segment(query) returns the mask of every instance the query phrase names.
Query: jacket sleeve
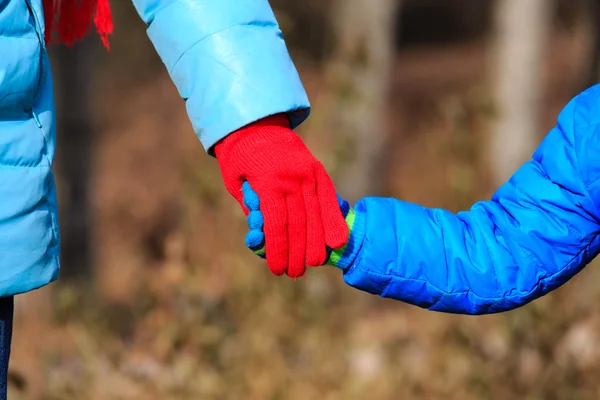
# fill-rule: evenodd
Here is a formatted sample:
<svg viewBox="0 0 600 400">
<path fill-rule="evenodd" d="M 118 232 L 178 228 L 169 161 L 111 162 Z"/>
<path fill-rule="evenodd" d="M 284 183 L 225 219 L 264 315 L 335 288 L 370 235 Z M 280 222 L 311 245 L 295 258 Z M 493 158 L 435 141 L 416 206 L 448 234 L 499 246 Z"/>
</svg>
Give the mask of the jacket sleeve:
<svg viewBox="0 0 600 400">
<path fill-rule="evenodd" d="M 283 37 L 268 0 L 133 0 L 134 5 L 148 27 L 147 32 L 186 105 L 193 127 L 204 147 L 208 150 L 218 141 L 235 130 L 267 116 L 279 113 L 287 113 L 294 128 L 309 115 L 309 102 L 295 67 L 289 56 Z"/>
<path fill-rule="evenodd" d="M 599 231 L 600 181 L 600 86 L 595 86 L 572 100 L 560 114 L 557 125 L 546 137 L 529 162 L 523 165 L 494 195 L 491 200 L 477 203 L 468 211 L 456 214 L 440 209 L 430 209 L 393 199 L 365 198 L 355 206 L 356 220 L 345 258 L 354 261 L 342 266 L 345 283 L 362 290 L 437 311 L 468 314 L 483 314 L 501 312 L 519 307 L 559 287 L 585 267 L 600 251 Z"/>
</svg>

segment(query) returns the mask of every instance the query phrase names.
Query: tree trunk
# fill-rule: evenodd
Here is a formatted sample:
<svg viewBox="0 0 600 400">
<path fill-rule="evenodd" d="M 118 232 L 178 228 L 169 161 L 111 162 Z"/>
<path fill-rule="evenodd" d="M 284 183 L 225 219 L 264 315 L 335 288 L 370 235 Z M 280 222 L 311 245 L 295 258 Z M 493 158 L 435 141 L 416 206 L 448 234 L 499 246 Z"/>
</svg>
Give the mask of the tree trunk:
<svg viewBox="0 0 600 400">
<path fill-rule="evenodd" d="M 493 127 L 492 134 L 488 150 L 493 184 L 498 186 L 508 179 L 524 161 L 530 157 L 538 142 L 537 137 L 542 96 L 541 77 L 544 52 L 551 16 L 553 2 L 548 0 L 498 0 L 496 14 L 497 27 L 495 63 L 496 70 L 494 94 L 498 115 Z"/>
<path fill-rule="evenodd" d="M 590 86 L 600 83 L 600 4 L 599 0 L 588 0 L 589 17 L 591 20 L 592 33 L 593 37 L 592 38 L 591 57 L 590 74 L 588 84 Z"/>
<path fill-rule="evenodd" d="M 340 164 L 333 174 L 341 194 L 350 201 L 353 202 L 366 195 L 380 194 L 386 179 L 386 131 L 385 113 L 390 85 L 390 75 L 394 52 L 394 35 L 399 0 L 335 0 L 333 7 L 334 51 L 327 75 L 333 91 L 333 102 L 330 115 L 335 141 L 336 150 L 340 156 Z"/>
<path fill-rule="evenodd" d="M 94 129 L 92 121 L 92 100 L 91 87 L 93 82 L 94 43 L 87 40 L 71 48 L 59 47 L 54 49 L 56 69 L 57 93 L 57 151 L 56 164 L 61 226 L 61 279 L 68 279 L 78 277 L 89 277 L 91 273 L 92 256 L 90 192 L 92 157 L 92 144 L 94 137 Z"/>
</svg>

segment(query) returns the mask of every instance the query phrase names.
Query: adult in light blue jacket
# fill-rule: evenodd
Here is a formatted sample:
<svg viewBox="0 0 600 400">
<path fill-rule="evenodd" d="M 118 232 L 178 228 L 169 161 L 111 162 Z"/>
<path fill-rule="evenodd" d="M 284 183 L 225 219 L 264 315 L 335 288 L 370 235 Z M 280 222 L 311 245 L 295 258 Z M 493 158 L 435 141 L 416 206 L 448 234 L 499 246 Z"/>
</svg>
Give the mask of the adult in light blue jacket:
<svg viewBox="0 0 600 400">
<path fill-rule="evenodd" d="M 279 210 L 272 233 L 280 244 L 278 272 L 285 273 L 288 254 L 286 225 L 285 198 L 278 195 L 282 188 L 302 201 L 303 188 L 298 184 L 291 189 L 285 184 L 299 176 L 299 169 L 282 158 L 256 161 L 257 153 L 267 158 L 273 153 L 294 155 L 294 160 L 303 160 L 303 182 L 315 191 L 331 185 L 330 206 L 336 209 L 334 187 L 322 175 L 316 176 L 319 164 L 291 130 L 300 124 L 309 114 L 309 102 L 296 70 L 290 58 L 276 20 L 267 0 L 133 0 L 133 4 L 148 27 L 148 34 L 186 105 L 194 130 L 207 151 L 211 151 L 215 144 L 225 142 L 233 131 L 244 131 L 239 138 L 222 146 L 223 159 L 219 160 L 228 189 L 237 197 L 236 183 L 241 175 L 251 175 L 258 181 L 280 183 L 280 188 L 263 185 L 265 192 L 274 195 L 273 207 Z M 44 11 L 55 10 L 56 0 L 0 0 L 0 399 L 6 397 L 6 372 L 12 322 L 12 296 L 38 288 L 56 279 L 59 274 L 59 232 L 55 187 L 52 167 L 55 151 L 55 111 L 52 77 L 45 41 Z M 323 230 L 320 219 L 311 218 L 313 225 L 320 234 L 309 240 L 323 243 Z M 341 228 L 339 246 L 347 240 L 347 230 L 340 213 L 338 224 Z M 85 4 L 102 4 L 104 16 L 108 15 L 106 1 L 86 0 Z M 305 259 L 302 249 L 294 254 L 295 259 Z M 313 195 L 311 205 L 319 207 L 319 201 Z M 62 3 L 80 7 L 82 2 Z M 268 176 L 271 170 L 276 170 L 279 176 Z M 255 121 L 269 120 L 255 127 Z"/>
<path fill-rule="evenodd" d="M 349 285 L 363 291 L 405 302 L 436 311 L 465 314 L 489 314 L 515 309 L 561 286 L 594 259 L 600 251 L 600 84 L 577 95 L 561 112 L 556 126 L 543 141 L 529 162 L 525 163 L 493 196 L 491 200 L 478 202 L 470 210 L 455 214 L 442 209 L 431 209 L 394 199 L 366 198 L 358 202 L 353 211 L 349 210 L 346 202 L 340 202 L 351 231 L 349 242 L 343 250 L 333 252 L 328 262 L 343 270 L 343 280 Z M 247 236 L 247 245 L 261 256 L 264 243 L 260 210 L 260 200 L 249 185 L 244 186 L 247 205 L 253 210 L 248 219 L 251 230 Z"/>
<path fill-rule="evenodd" d="M 148 26 L 148 34 L 186 104 L 193 127 L 206 150 L 232 132 L 262 118 L 279 113 L 287 113 L 293 129 L 308 116 L 310 106 L 301 82 L 290 58 L 273 13 L 267 0 L 225 0 L 213 1 L 133 0 L 134 5 Z M 55 151 L 55 112 L 51 71 L 45 47 L 42 0 L 0 0 L 0 298 L 38 288 L 56 279 L 59 272 L 59 235 L 55 189 L 52 167 Z"/>
</svg>

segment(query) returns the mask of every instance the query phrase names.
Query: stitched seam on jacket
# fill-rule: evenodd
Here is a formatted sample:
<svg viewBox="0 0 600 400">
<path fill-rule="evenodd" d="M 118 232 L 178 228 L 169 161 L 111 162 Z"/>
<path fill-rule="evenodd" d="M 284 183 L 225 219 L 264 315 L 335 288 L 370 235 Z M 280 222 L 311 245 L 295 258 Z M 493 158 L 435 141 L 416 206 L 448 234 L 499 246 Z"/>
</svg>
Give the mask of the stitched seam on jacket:
<svg viewBox="0 0 600 400">
<path fill-rule="evenodd" d="M 380 296 L 383 297 L 387 297 L 387 293 L 389 290 L 393 281 L 393 277 L 392 276 L 388 276 L 387 278 L 387 282 L 381 292 Z"/>
<path fill-rule="evenodd" d="M 431 215 L 432 219 L 438 227 L 440 231 L 442 238 L 442 243 L 445 244 L 445 238 L 444 231 L 441 224 L 440 223 L 439 218 L 438 220 L 439 211 L 434 210 L 430 209 L 427 209 L 427 214 Z M 446 267 L 446 283 L 445 287 L 447 292 L 449 289 L 450 277 L 448 265 L 447 252 L 444 251 L 444 260 Z"/>
<path fill-rule="evenodd" d="M 396 239 L 395 244 L 396 253 L 394 258 L 395 260 L 395 267 L 397 268 L 399 264 L 400 260 L 400 252 L 399 243 Z M 385 286 L 381 293 L 381 297 L 385 297 L 393 281 L 392 277 L 389 277 Z M 392 220 L 396 222 L 397 214 L 395 206 L 392 210 Z M 393 224 L 393 233 L 394 233 L 393 237 L 397 238 L 398 236 L 397 228 L 397 224 Z"/>
<path fill-rule="evenodd" d="M 6 163 L 0 162 L 0 169 L 13 169 L 34 168 L 42 168 L 51 169 L 51 165 L 37 164 L 16 164 Z"/>
<path fill-rule="evenodd" d="M 431 308 L 435 307 L 441 300 L 445 293 L 442 292 L 434 301 L 432 305 L 429 307 Z M 436 286 L 431 285 L 434 287 Z M 427 282 L 426 284 L 428 284 Z"/>
<path fill-rule="evenodd" d="M 543 168 L 541 164 L 535 160 L 531 161 L 539 167 L 539 171 L 543 176 L 546 179 L 561 189 L 561 191 L 566 192 L 570 194 L 574 194 L 574 193 L 552 180 L 550 176 L 546 172 Z M 577 234 L 581 237 L 586 237 L 583 233 L 574 226 L 567 221 L 554 214 L 553 215 L 556 219 L 564 224 L 572 231 Z M 578 200 L 576 204 L 581 209 L 585 210 L 585 209 Z M 590 198 L 591 198 L 586 188 L 586 193 L 582 194 Z"/>
<path fill-rule="evenodd" d="M 482 235 L 483 240 L 485 244 L 486 251 L 487 251 L 493 274 L 495 284 L 496 283 L 498 295 L 499 294 L 501 293 L 501 286 L 498 279 L 498 276 L 494 258 L 492 255 L 491 246 L 490 242 L 486 236 L 487 235 Z M 492 222 L 494 229 L 494 231 L 497 226 L 494 222 Z"/>
<path fill-rule="evenodd" d="M 212 36 L 232 28 L 235 27 L 258 27 L 262 28 L 267 27 L 273 27 L 278 26 L 272 22 L 263 21 L 267 23 L 262 24 L 258 21 L 251 21 L 253 22 L 231 24 L 215 31 L 201 38 L 195 42 L 190 45 L 177 59 L 173 64 L 169 71 L 169 75 L 173 72 L 181 59 L 185 56 L 195 47 Z"/>
<path fill-rule="evenodd" d="M 35 85 L 36 87 L 33 87 L 28 89 L 15 91 L 13 92 L 9 92 L 1 96 L 0 97 L 0 101 L 4 101 L 6 99 L 11 96 L 23 94 L 30 92 L 31 92 L 35 93 L 36 89 L 37 85 Z"/>
<path fill-rule="evenodd" d="M 571 232 L 576 233 L 579 237 L 581 239 L 585 237 L 583 233 L 567 221 L 557 216 L 553 213 L 546 213 L 552 216 L 552 218 L 564 224 Z M 524 197 L 529 198 L 530 196 L 525 193 L 516 185 L 511 182 L 510 183 L 514 190 Z M 553 185 L 558 186 L 552 179 L 548 176 L 547 178 Z M 536 205 L 536 209 L 542 209 L 537 203 Z M 540 164 L 540 168 L 543 172 L 543 169 Z M 547 175 L 544 171 L 544 175 L 547 176 Z"/>
<path fill-rule="evenodd" d="M 512 241 L 512 242 L 519 252 L 532 263 L 536 266 L 536 271 L 541 273 L 542 276 L 547 276 L 542 272 L 546 272 L 543 267 L 543 264 L 526 249 L 517 241 Z M 508 212 L 502 203 L 495 200 L 491 200 L 495 203 L 508 215 Z M 517 190 L 522 196 L 523 194 L 515 185 L 511 183 L 511 186 Z M 506 240 L 506 236 L 505 237 Z"/>
<path fill-rule="evenodd" d="M 0 34 L 0 38 L 5 38 L 14 39 L 21 40 L 19 39 L 28 40 L 39 41 L 39 38 L 37 37 L 37 33 L 35 37 L 22 36 L 10 35 L 4 34 Z"/>
<path fill-rule="evenodd" d="M 494 280 L 496 284 L 498 294 L 500 294 L 501 290 L 501 286 L 499 282 L 496 268 L 495 264 L 494 259 L 492 256 L 492 254 L 490 242 L 487 238 L 486 235 L 482 235 L 482 237 L 484 241 L 486 250 L 488 254 L 493 274 Z M 498 226 L 490 219 L 495 229 Z M 466 225 L 470 225 L 460 220 L 462 222 Z M 484 208 L 483 211 L 487 213 L 487 212 Z M 480 224 L 476 224 L 479 225 L 480 227 Z"/>
<path fill-rule="evenodd" d="M 544 281 L 550 280 L 561 274 L 572 265 L 573 262 L 583 253 L 587 251 L 587 247 L 594 239 L 588 241 L 588 244 L 569 260 L 560 270 L 553 274 L 544 278 L 540 278 L 533 286 L 535 286 L 530 290 L 520 294 L 495 297 L 485 297 L 477 295 L 472 289 L 450 292 L 446 292 L 425 279 L 411 278 L 402 277 L 393 273 L 385 274 L 368 269 L 360 271 L 365 274 L 370 274 L 381 277 L 387 277 L 391 276 L 402 281 L 415 282 L 419 282 L 428 284 L 435 289 L 441 292 L 441 296 L 450 295 L 455 295 L 470 292 L 480 300 L 485 301 L 494 301 L 506 299 L 521 298 L 529 296 L 539 290 L 539 285 Z M 597 234 L 594 234 L 593 238 L 597 238 Z"/>
<path fill-rule="evenodd" d="M 545 276 L 544 272 L 547 272 L 538 258 L 531 252 L 523 247 L 519 242 L 515 240 L 513 242 L 518 251 L 533 263 L 537 268 L 537 272 L 539 272 Z M 524 197 L 529 197 L 516 185 L 509 180 L 509 183 L 515 191 L 519 194 Z M 578 229 L 573 228 L 571 230 L 579 235 L 579 240 L 584 240 L 585 236 Z M 505 212 L 506 212 L 505 208 L 500 202 L 496 201 Z M 567 226 L 572 228 L 570 224 L 565 223 Z M 559 221 L 563 222 L 561 218 L 557 218 Z M 541 207 L 536 207 L 539 209 Z"/>
</svg>

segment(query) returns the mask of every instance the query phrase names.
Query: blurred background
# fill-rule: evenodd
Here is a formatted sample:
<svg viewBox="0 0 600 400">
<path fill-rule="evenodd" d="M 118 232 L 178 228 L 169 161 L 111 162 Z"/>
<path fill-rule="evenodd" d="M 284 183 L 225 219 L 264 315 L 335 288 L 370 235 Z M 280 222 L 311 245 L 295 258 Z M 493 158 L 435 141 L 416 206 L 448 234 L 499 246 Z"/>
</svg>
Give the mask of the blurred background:
<svg viewBox="0 0 600 400">
<path fill-rule="evenodd" d="M 310 270 L 306 279 L 277 278 L 243 246 L 246 223 L 237 203 L 225 192 L 216 161 L 205 154 L 188 121 L 183 104 L 147 37 L 143 25 L 129 1 L 113 1 L 116 29 L 107 54 L 96 37 L 69 50 L 57 46 L 51 50 L 57 85 L 59 144 L 56 165 L 63 234 L 63 273 L 59 283 L 18 298 L 10 379 L 11 399 L 174 399 L 328 399 L 444 399 L 448 400 L 513 399 L 583 400 L 600 398 L 600 271 L 592 265 L 563 288 L 519 310 L 501 315 L 474 318 L 439 314 L 364 294 L 345 286 L 338 271 L 328 267 Z M 429 206 L 459 211 L 488 196 L 530 155 L 570 98 L 600 79 L 600 8 L 597 0 L 271 0 L 284 34 L 313 104 L 313 115 L 298 131 L 335 179 L 340 193 L 353 201 L 365 195 L 392 196 Z"/>
</svg>

